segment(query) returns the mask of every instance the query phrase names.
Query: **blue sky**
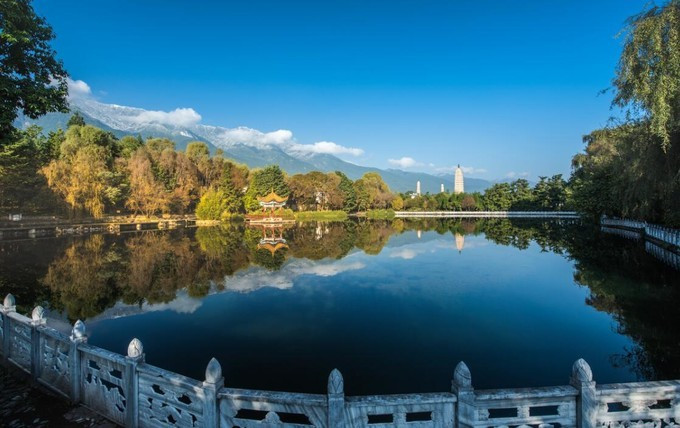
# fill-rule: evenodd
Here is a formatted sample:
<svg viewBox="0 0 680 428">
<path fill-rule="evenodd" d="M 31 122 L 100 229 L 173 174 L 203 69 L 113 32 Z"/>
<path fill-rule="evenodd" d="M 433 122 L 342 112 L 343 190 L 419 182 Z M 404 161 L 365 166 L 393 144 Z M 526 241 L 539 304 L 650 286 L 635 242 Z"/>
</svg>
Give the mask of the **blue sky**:
<svg viewBox="0 0 680 428">
<path fill-rule="evenodd" d="M 326 140 L 364 151 L 361 155 L 343 154 L 342 158 L 358 164 L 434 172 L 462 164 L 470 176 L 490 178 L 568 174 L 571 156 L 582 149 L 581 136 L 607 124 L 611 94 L 597 95 L 610 85 L 623 40 L 615 38 L 628 16 L 640 12 L 648 0 L 426 1 L 224 1 L 124 0 L 116 1 L 34 0 L 35 10 L 46 18 L 57 34 L 54 46 L 73 78 L 87 83 L 98 101 L 164 111 L 190 107 L 201 115 L 201 123 L 228 127 L 245 126 L 266 132 L 289 129 L 302 145 Z"/>
</svg>

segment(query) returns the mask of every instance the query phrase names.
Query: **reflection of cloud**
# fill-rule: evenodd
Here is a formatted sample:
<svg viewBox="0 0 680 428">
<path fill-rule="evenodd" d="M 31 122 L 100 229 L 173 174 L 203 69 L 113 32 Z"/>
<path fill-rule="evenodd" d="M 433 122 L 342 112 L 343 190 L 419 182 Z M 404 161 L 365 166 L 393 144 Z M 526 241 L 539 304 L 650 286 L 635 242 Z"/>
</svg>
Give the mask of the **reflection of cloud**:
<svg viewBox="0 0 680 428">
<path fill-rule="evenodd" d="M 194 312 L 202 305 L 202 301 L 199 299 L 190 297 L 183 291 L 177 292 L 176 298 L 172 301 L 167 303 L 151 304 L 144 304 L 144 312 L 149 312 L 169 310 L 179 313 L 190 314 Z"/>
<path fill-rule="evenodd" d="M 391 252 L 390 256 L 388 257 L 395 258 L 401 258 L 405 260 L 409 260 L 415 258 L 418 254 L 422 252 L 412 248 L 402 248 Z"/>
<path fill-rule="evenodd" d="M 309 275 L 325 277 L 331 277 L 347 271 L 363 269 L 365 267 L 364 263 L 357 261 L 351 261 L 347 262 L 342 260 L 338 261 L 314 261 L 303 259 L 296 259 L 286 264 L 278 272 L 272 272 L 259 268 L 252 268 L 242 273 L 238 273 L 232 277 L 225 278 L 225 286 L 227 290 L 241 292 L 251 292 L 262 288 L 269 287 L 280 289 L 288 289 L 293 286 L 295 278 L 304 275 Z"/>
<path fill-rule="evenodd" d="M 304 275 L 308 275 L 324 277 L 331 277 L 349 271 L 363 269 L 366 265 L 360 261 L 352 261 L 351 256 L 341 260 L 327 260 L 315 261 L 304 259 L 295 259 L 284 265 L 278 272 L 271 272 L 257 266 L 225 278 L 224 283 L 225 288 L 224 292 L 234 292 L 247 293 L 268 287 L 283 290 L 292 288 L 297 277 Z M 119 302 L 111 308 L 103 312 L 91 321 L 123 317 L 144 313 L 170 310 L 182 314 L 191 314 L 200 308 L 202 304 L 202 298 L 191 298 L 185 290 L 179 290 L 176 295 L 175 299 L 167 303 L 135 305 L 130 305 Z M 218 293 L 217 289 L 213 287 L 210 294 Z"/>
</svg>

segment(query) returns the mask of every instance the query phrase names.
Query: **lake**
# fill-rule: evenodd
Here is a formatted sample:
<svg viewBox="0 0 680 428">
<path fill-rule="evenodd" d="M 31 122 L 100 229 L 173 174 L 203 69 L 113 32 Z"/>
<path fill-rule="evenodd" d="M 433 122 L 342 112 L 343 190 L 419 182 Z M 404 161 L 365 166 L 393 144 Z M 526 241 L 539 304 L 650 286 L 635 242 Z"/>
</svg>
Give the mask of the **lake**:
<svg viewBox="0 0 680 428">
<path fill-rule="evenodd" d="M 580 220 L 464 219 L 399 220 L 389 221 L 349 221 L 337 223 L 304 223 L 270 231 L 242 225 L 11 241 L 0 241 L 0 293 L 14 293 L 20 312 L 27 313 L 38 303 L 47 308 L 51 324 L 67 326 L 77 319 L 85 320 L 90 343 L 124 354 L 133 336 L 143 341 L 148 363 L 200 379 L 211 356 L 220 360 L 228 387 L 324 393 L 328 374 L 334 367 L 343 372 L 347 394 L 426 392 L 447 391 L 455 365 L 463 359 L 470 368 L 475 388 L 525 387 L 568 383 L 572 363 L 582 356 L 592 365 L 595 380 L 601 383 L 680 378 L 680 331 L 677 327 L 677 309 L 680 303 L 680 273 L 647 253 L 643 244 L 605 233 Z"/>
</svg>

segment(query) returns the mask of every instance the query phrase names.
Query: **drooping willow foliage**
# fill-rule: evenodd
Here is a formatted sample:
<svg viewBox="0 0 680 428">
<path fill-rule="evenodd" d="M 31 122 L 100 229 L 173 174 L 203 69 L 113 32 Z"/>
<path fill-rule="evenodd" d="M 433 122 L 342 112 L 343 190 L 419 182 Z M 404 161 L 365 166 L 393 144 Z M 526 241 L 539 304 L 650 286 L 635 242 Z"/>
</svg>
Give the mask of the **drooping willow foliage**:
<svg viewBox="0 0 680 428">
<path fill-rule="evenodd" d="M 596 130 L 583 138 L 586 145 L 585 153 L 577 154 L 572 160 L 573 172 L 571 181 L 575 203 L 581 210 L 596 215 L 602 214 L 638 218 L 679 227 L 680 221 L 680 0 L 672 0 L 662 6 L 654 6 L 629 19 L 623 33 L 624 45 L 613 83 L 615 94 L 612 105 L 626 112 L 623 121 L 604 129 Z"/>
</svg>

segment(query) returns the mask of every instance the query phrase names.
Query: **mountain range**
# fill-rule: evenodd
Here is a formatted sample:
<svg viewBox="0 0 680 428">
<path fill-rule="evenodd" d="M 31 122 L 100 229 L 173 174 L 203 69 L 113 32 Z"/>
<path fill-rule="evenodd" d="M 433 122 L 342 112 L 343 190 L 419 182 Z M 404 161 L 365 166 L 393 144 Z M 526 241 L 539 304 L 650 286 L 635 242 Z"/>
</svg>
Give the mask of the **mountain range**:
<svg viewBox="0 0 680 428">
<path fill-rule="evenodd" d="M 159 112 L 124 106 L 102 103 L 91 98 L 72 98 L 70 102 L 72 112 L 78 111 L 87 123 L 111 132 L 118 137 L 126 135 L 140 135 L 144 137 L 161 137 L 173 140 L 180 151 L 191 141 L 204 141 L 213 153 L 218 148 L 223 150 L 226 157 L 253 168 L 276 164 L 289 174 L 304 173 L 316 170 L 326 172 L 341 171 L 354 180 L 369 172 L 378 172 L 392 190 L 400 192 L 415 190 L 416 182 L 420 180 L 422 192 L 438 193 L 442 182 L 447 190 L 453 189 L 453 174 L 437 176 L 421 172 L 411 172 L 395 169 L 381 169 L 357 165 L 343 160 L 331 153 L 318 152 L 315 145 L 297 144 L 289 131 L 282 130 L 265 133 L 246 127 L 226 128 L 199 124 L 200 116 L 191 109 L 178 109 L 172 112 Z M 65 129 L 70 113 L 49 113 L 35 121 L 22 116 L 16 123 L 21 128 L 35 123 L 47 132 L 60 128 Z M 465 177 L 465 188 L 467 192 L 483 191 L 492 184 L 487 180 Z M 322 142 L 331 148 L 341 147 L 330 143 Z"/>
</svg>

